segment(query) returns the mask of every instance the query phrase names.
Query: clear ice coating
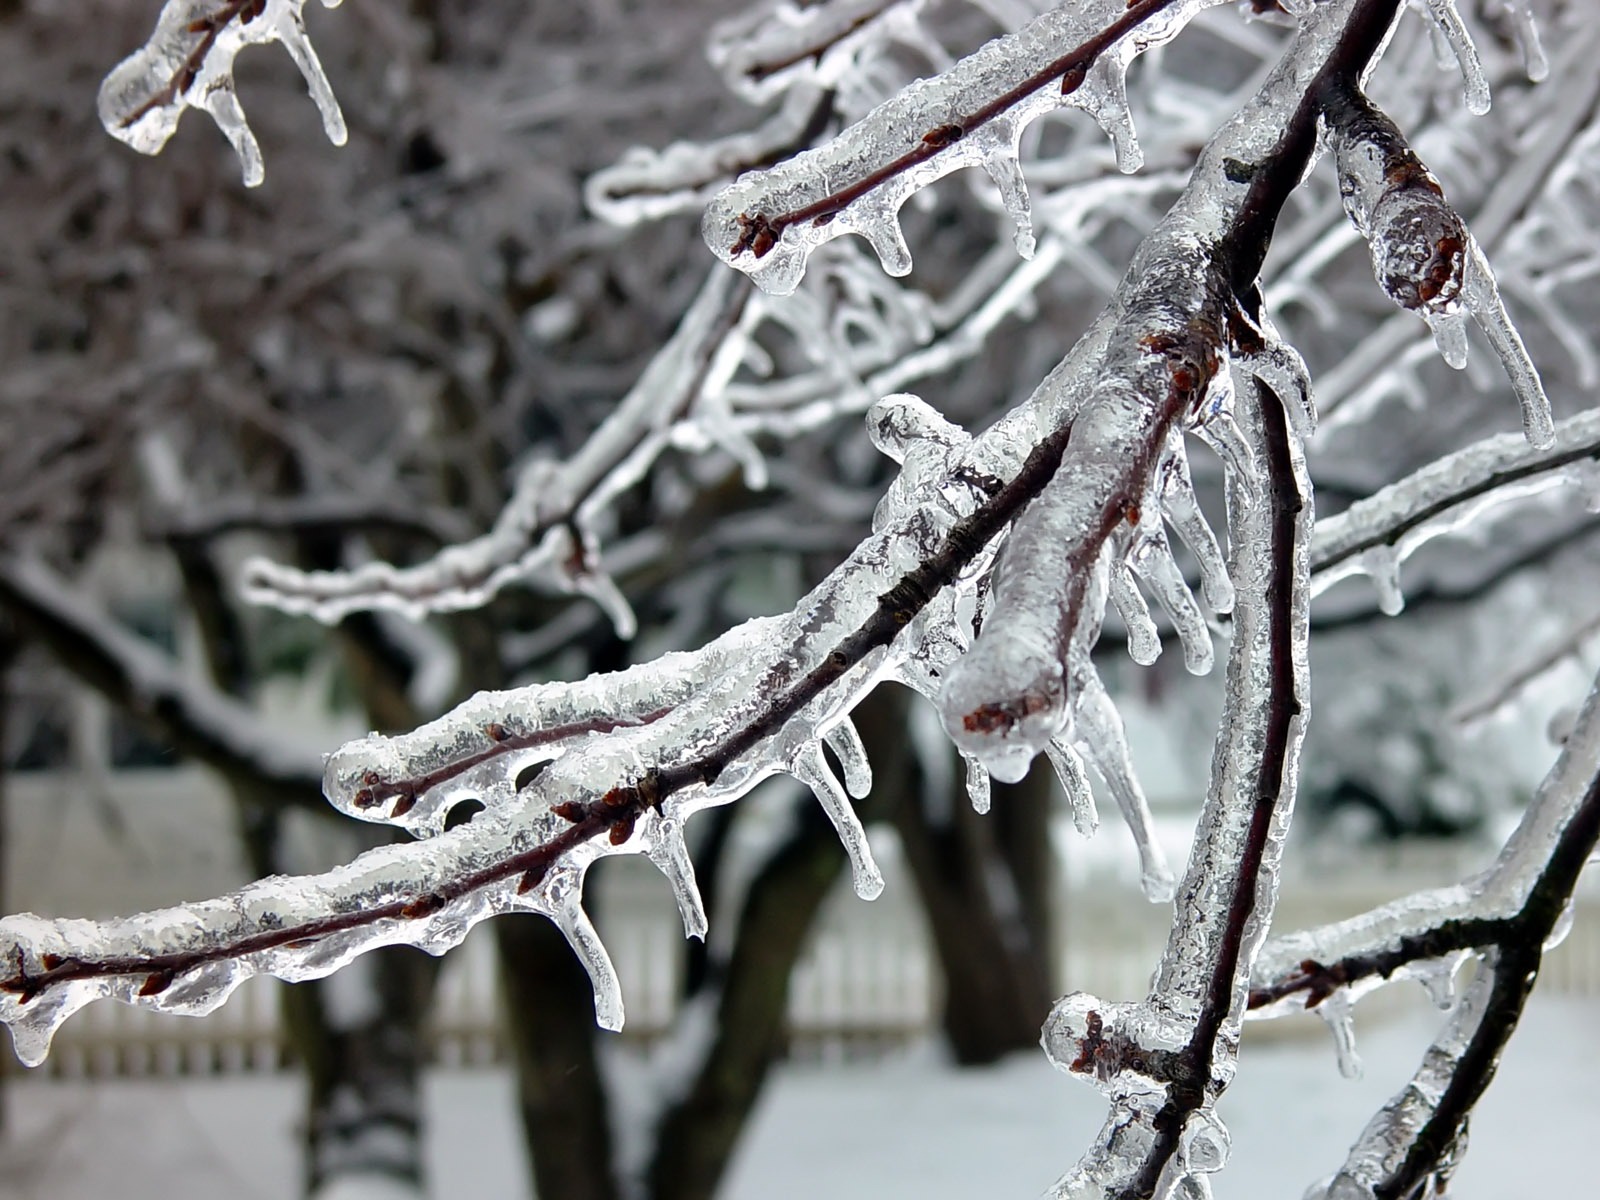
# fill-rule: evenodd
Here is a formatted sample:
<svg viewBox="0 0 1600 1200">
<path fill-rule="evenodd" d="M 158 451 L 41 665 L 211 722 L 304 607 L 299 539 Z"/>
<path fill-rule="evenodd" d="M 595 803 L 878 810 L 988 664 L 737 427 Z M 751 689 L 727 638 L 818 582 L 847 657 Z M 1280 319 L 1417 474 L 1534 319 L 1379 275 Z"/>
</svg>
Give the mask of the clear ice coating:
<svg viewBox="0 0 1600 1200">
<path fill-rule="evenodd" d="M 1140 155 L 1127 104 L 1125 76 L 1128 64 L 1143 51 L 1173 39 L 1194 15 L 1222 0 L 1182 0 L 1153 12 L 1099 55 L 1080 78 L 1052 69 L 1063 53 L 1088 41 L 1126 13 L 1124 0 L 1091 0 L 1046 12 L 1016 32 L 994 39 L 944 72 L 909 85 L 825 145 L 741 178 L 711 200 L 701 224 L 706 243 L 721 259 L 746 272 L 766 291 L 786 295 L 798 287 L 811 253 L 822 244 L 847 232 L 867 239 L 891 275 L 910 271 L 911 259 L 898 223 L 899 208 L 911 195 L 956 170 L 975 166 L 991 174 L 1017 227 L 1016 246 L 1027 257 L 1034 245 L 1026 189 L 1017 160 L 1017 141 L 1026 124 L 1065 105 L 1085 108 L 1111 133 L 1122 169 L 1138 169 Z M 1022 87 L 1025 93 L 1003 111 L 979 117 L 994 99 Z M 863 191 L 835 200 L 844 190 L 868 178 L 875 181 Z"/>
<path fill-rule="evenodd" d="M 1328 113 L 1327 136 L 1334 150 L 1343 202 L 1350 219 L 1369 245 L 1376 279 L 1398 306 L 1417 312 L 1429 325 L 1442 358 L 1456 370 L 1466 366 L 1468 349 L 1466 315 L 1477 322 L 1505 368 L 1521 408 L 1525 435 L 1537 447 L 1551 443 L 1552 412 L 1539 375 L 1510 319 L 1487 259 L 1435 179 L 1412 150 L 1398 127 L 1359 93 L 1352 93 Z M 1452 3 L 1430 3 L 1430 8 L 1447 9 L 1460 24 Z"/>
<path fill-rule="evenodd" d="M 1490 88 L 1477 50 L 1459 10 L 1458 0 L 1423 0 L 1427 13 L 1453 54 L 1462 74 L 1466 107 L 1470 112 L 1480 115 L 1487 113 L 1491 105 Z"/>
<path fill-rule="evenodd" d="M 239 155 L 245 186 L 256 187 L 264 181 L 264 163 L 235 92 L 232 66 L 239 51 L 247 45 L 280 41 L 302 73 L 331 143 L 342 146 L 348 137 L 343 115 L 306 31 L 303 12 L 306 0 L 168 0 L 147 43 L 121 62 L 105 79 L 99 93 L 99 114 L 106 131 L 147 156 L 160 153 L 187 108 L 200 108 L 209 113 Z M 336 7 L 342 0 L 323 0 L 324 7 Z"/>
<path fill-rule="evenodd" d="M 616 495 L 641 478 L 656 454 L 669 446 L 674 413 L 704 414 L 707 394 L 713 390 L 709 368 L 716 363 L 731 319 L 741 312 L 749 289 L 733 274 L 714 267 L 671 338 L 662 346 L 631 389 L 577 453 L 563 463 L 535 458 L 520 469 L 510 497 L 487 534 L 446 548 L 423 562 L 401 568 L 380 560 L 339 571 L 307 571 L 259 557 L 246 562 L 240 587 L 246 600 L 333 624 L 354 611 L 384 609 L 417 621 L 431 613 L 477 608 L 512 583 L 535 583 L 593 599 L 607 613 L 620 636 L 631 637 L 637 628 L 633 612 L 600 560 L 597 529 L 601 514 Z M 712 425 L 728 445 L 740 439 L 726 419 Z M 722 369 L 730 374 L 739 364 L 722 361 Z"/>
<path fill-rule="evenodd" d="M 1378 589 L 1384 611 L 1399 612 L 1404 600 L 1399 587 L 1400 564 L 1428 540 L 1480 525 L 1487 514 L 1519 500 L 1572 486 L 1567 464 L 1576 451 L 1600 439 L 1600 412 L 1589 410 L 1554 424 L 1547 447 L 1531 446 L 1524 435 L 1497 434 L 1437 460 L 1317 524 L 1312 547 L 1313 593 L 1320 593 L 1351 574 L 1368 574 Z"/>
</svg>

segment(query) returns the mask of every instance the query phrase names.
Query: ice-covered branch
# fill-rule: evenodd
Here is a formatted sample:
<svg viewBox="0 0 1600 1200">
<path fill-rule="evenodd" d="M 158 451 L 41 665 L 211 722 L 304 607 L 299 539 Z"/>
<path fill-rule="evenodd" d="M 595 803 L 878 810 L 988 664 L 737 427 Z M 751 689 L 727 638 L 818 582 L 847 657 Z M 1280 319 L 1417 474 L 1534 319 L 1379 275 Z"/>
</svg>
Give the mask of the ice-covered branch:
<svg viewBox="0 0 1600 1200">
<path fill-rule="evenodd" d="M 1590 694 L 1555 766 L 1545 779 L 1495 864 L 1485 873 L 1450 887 L 1420 892 L 1328 926 L 1274 938 L 1264 950 L 1256 972 L 1250 1007 L 1267 1017 L 1318 1005 L 1337 992 L 1352 1000 L 1394 977 L 1416 977 L 1439 984 L 1447 983 L 1466 952 L 1517 940 L 1527 934 L 1530 921 L 1542 920 L 1549 905 L 1564 906 L 1577 876 L 1570 860 L 1576 854 L 1579 869 L 1593 846 L 1600 817 L 1596 780 L 1600 773 L 1600 689 L 1598 685 Z"/>
<path fill-rule="evenodd" d="M 1525 434 L 1535 446 L 1547 445 L 1551 437 L 1551 410 L 1538 375 L 1505 308 L 1487 259 L 1440 187 L 1391 120 L 1371 104 L 1353 82 L 1334 92 L 1325 108 L 1327 135 L 1333 146 L 1345 207 L 1353 223 L 1369 244 L 1376 279 L 1395 303 L 1422 316 L 1430 326 L 1441 354 L 1453 368 L 1466 365 L 1467 346 L 1465 309 L 1474 317 L 1502 360 L 1522 408 Z"/>
<path fill-rule="evenodd" d="M 1524 693 L 1528 687 L 1566 661 L 1580 658 L 1586 643 L 1600 631 L 1600 616 L 1595 616 L 1581 623 L 1561 637 L 1557 643 L 1495 683 L 1483 693 L 1453 709 L 1448 719 L 1458 726 L 1472 726 L 1510 708 Z"/>
<path fill-rule="evenodd" d="M 326 134 L 335 145 L 344 145 L 347 135 L 344 117 L 306 31 L 303 13 L 306 0 L 167 0 L 149 41 L 107 75 L 99 94 L 99 114 L 107 131 L 143 154 L 158 154 L 175 131 L 185 108 L 198 107 L 208 112 L 238 153 L 246 186 L 258 186 L 265 178 L 260 148 L 248 124 L 235 91 L 232 66 L 239 51 L 247 45 L 280 41 L 299 69 L 320 112 Z M 323 0 L 324 7 L 336 7 L 341 0 Z"/>
<path fill-rule="evenodd" d="M 585 182 L 584 197 L 590 212 L 613 224 L 627 226 L 701 208 L 715 191 L 743 172 L 768 165 L 812 144 L 834 119 L 834 96 L 831 91 L 809 86 L 789 90 L 779 111 L 756 128 L 707 143 L 676 142 L 661 150 L 634 148 L 617 162 L 595 173 Z"/>
<path fill-rule="evenodd" d="M 1056 1065 L 1097 1085 L 1112 1102 L 1098 1142 L 1056 1190 L 1067 1197 L 1192 1194 L 1181 1189 L 1206 1186 L 1189 1178 L 1216 1171 L 1227 1161 L 1227 1134 L 1213 1107 L 1232 1078 L 1249 967 L 1270 920 L 1276 894 L 1278 862 L 1292 807 L 1306 691 L 1305 647 L 1308 606 L 1306 547 L 1311 521 L 1304 469 L 1274 397 L 1240 410 L 1248 442 L 1264 463 L 1266 496 L 1256 495 L 1238 478 L 1230 489 L 1231 571 L 1239 582 L 1225 711 L 1216 747 L 1211 788 L 1199 821 L 1195 848 L 1175 903 L 1172 937 L 1149 996 L 1141 1002 L 1115 1002 L 1076 992 L 1059 1001 L 1044 1029 L 1044 1046 Z"/>
<path fill-rule="evenodd" d="M 312 748 L 273 734 L 254 711 L 200 679 L 185 674 L 165 656 L 91 607 L 72 586 L 39 560 L 9 555 L 0 558 L 0 608 L 28 633 L 53 650 L 72 671 L 103 694 L 159 728 L 181 751 L 237 780 L 262 802 L 317 807 L 323 755 Z"/>
<path fill-rule="evenodd" d="M 1219 0 L 1094 0 L 1049 11 L 1016 33 L 993 40 L 939 76 L 912 84 L 825 145 L 735 183 L 709 204 L 701 227 L 709 247 L 727 262 L 749 273 L 764 290 L 786 295 L 798 285 L 813 249 L 844 233 L 858 233 L 871 244 L 888 274 L 904 275 L 912 264 L 898 221 L 898 208 L 914 193 L 957 169 L 978 165 L 992 176 L 1016 225 L 1016 245 L 1025 257 L 1034 250 L 1029 198 L 1018 161 L 1018 141 L 1026 124 L 1067 104 L 1086 109 L 1112 135 L 1123 170 L 1136 170 L 1142 161 L 1128 108 L 1125 80 L 1127 66 L 1140 52 L 1173 39 L 1193 16 Z"/>
<path fill-rule="evenodd" d="M 1349 1004 L 1391 978 L 1419 978 L 1446 1007 L 1454 1001 L 1453 977 L 1469 954 L 1485 955 L 1477 976 L 1407 1087 L 1372 1120 L 1341 1170 L 1319 1195 L 1398 1198 L 1412 1195 L 1420 1182 L 1434 1174 L 1463 1131 L 1466 1118 L 1492 1077 L 1501 1052 L 1519 1018 L 1546 949 L 1563 936 L 1573 891 L 1600 838 L 1600 683 L 1596 681 L 1559 758 L 1494 865 L 1487 872 L 1452 887 L 1415 894 L 1333 925 L 1271 940 L 1262 953 L 1249 1002 L 1258 1015 L 1273 1016 L 1303 1008 L 1331 1008 L 1348 1044 Z"/>
<path fill-rule="evenodd" d="M 647 853 L 673 882 L 689 931 L 703 933 L 704 921 L 682 837 L 682 824 L 695 810 L 734 799 L 777 770 L 791 772 L 812 787 L 838 828 L 863 896 L 882 888 L 858 822 L 819 750 L 824 737 L 843 756 L 852 789 L 866 786 L 865 765 L 839 727 L 850 704 L 884 675 L 925 670 L 912 664 L 953 620 L 951 586 L 983 561 L 991 541 L 1055 469 L 1069 433 L 1064 426 L 1033 449 L 1008 482 L 959 521 L 916 506 L 891 507 L 893 529 L 870 539 L 790 616 L 748 623 L 694 654 L 675 655 L 620 675 L 479 697 L 449 716 L 404 737 L 356 742 L 329 760 L 324 791 L 345 811 L 435 835 L 413 845 L 383 847 L 324 877 L 268 881 L 215 901 L 113 922 L 51 921 L 26 915 L 3 922 L 13 972 L 0 983 L 0 1015 L 12 1028 L 20 1057 L 37 1063 L 59 1023 L 83 1004 L 106 995 L 175 1012 L 208 1012 L 247 976 L 265 971 L 290 979 L 322 976 L 378 944 L 407 943 L 442 952 L 488 915 L 518 908 L 546 913 L 560 925 L 594 978 L 599 1021 L 614 1029 L 622 1020 L 621 997 L 607 957 L 581 907 L 581 881 L 590 861 L 607 852 Z M 489 805 L 471 824 L 440 833 L 449 808 L 468 795 Z M 554 756 L 557 760 L 520 794 L 513 783 L 524 766 Z M 982 490 L 958 484 L 969 508 Z"/>
<path fill-rule="evenodd" d="M 1549 446 L 1535 449 L 1514 435 L 1496 435 L 1433 462 L 1318 525 L 1312 551 L 1313 589 L 1319 593 L 1347 576 L 1364 573 L 1372 577 L 1386 612 L 1398 612 L 1404 605 L 1398 574 L 1403 560 L 1428 540 L 1462 529 L 1501 504 L 1576 483 L 1592 505 L 1600 463 L 1600 412 L 1588 411 L 1554 425 Z"/>
<path fill-rule="evenodd" d="M 403 568 L 379 561 L 344 571 L 306 571 L 258 558 L 246 565 L 242 586 L 247 599 L 333 623 L 351 611 L 384 608 L 418 619 L 428 613 L 478 607 L 511 582 L 543 580 L 565 591 L 588 594 L 604 607 L 621 634 L 632 635 L 634 616 L 613 582 L 599 568 L 594 524 L 611 498 L 641 477 L 651 461 L 666 448 L 703 395 L 727 334 L 737 325 L 750 290 L 738 277 L 718 269 L 713 270 L 671 339 L 659 351 L 624 398 L 573 458 L 560 463 L 538 458 L 521 469 L 511 497 L 486 535 L 450 546 L 425 562 Z"/>
</svg>

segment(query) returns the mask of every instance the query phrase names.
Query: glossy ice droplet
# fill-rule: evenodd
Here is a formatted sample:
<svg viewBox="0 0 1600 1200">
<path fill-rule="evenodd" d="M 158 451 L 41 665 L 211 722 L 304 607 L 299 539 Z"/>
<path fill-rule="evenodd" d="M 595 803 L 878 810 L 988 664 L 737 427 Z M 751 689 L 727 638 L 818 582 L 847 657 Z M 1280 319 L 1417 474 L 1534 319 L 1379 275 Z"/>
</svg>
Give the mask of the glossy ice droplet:
<svg viewBox="0 0 1600 1200">
<path fill-rule="evenodd" d="M 1231 1135 L 1213 1109 L 1201 1108 L 1190 1115 L 1180 1136 L 1180 1144 L 1185 1161 L 1191 1170 L 1208 1174 L 1220 1171 L 1227 1163 L 1231 1150 Z"/>
<path fill-rule="evenodd" d="M 1570 933 L 1574 925 L 1575 913 L 1574 899 L 1568 898 L 1545 940 L 1542 948 L 1546 953 L 1558 948 Z"/>
<path fill-rule="evenodd" d="M 1424 311 L 1422 315 L 1428 324 L 1440 355 L 1449 366 L 1457 370 L 1465 369 L 1468 360 L 1467 318 L 1462 312 L 1454 311 L 1433 313 Z"/>
<path fill-rule="evenodd" d="M 983 161 L 983 167 L 997 187 L 1003 204 L 1014 225 L 1014 240 L 1018 253 L 1025 259 L 1033 259 L 1036 243 L 1032 227 L 1031 206 L 1027 186 L 1015 148 L 1008 147 L 988 155 Z"/>
</svg>

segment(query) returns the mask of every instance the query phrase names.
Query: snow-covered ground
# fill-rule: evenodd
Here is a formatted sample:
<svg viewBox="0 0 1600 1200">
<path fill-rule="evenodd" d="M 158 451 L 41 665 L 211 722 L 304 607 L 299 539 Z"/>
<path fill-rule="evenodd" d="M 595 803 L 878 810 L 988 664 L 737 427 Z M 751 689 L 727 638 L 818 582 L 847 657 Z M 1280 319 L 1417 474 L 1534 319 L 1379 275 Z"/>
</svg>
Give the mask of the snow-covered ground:
<svg viewBox="0 0 1600 1200">
<path fill-rule="evenodd" d="M 901 1197 L 934 1200 L 1038 1196 L 1091 1137 L 1105 1110 L 1094 1092 L 1052 1071 L 1040 1056 L 1020 1056 L 994 1069 L 957 1072 L 930 1051 L 918 1051 L 875 1064 L 785 1066 L 767 1093 L 723 1191 L 730 1200 Z M 184 1200 L 225 1195 L 240 1200 L 289 1200 L 295 1194 L 298 1085 L 290 1078 L 213 1081 L 145 1081 L 96 1084 L 23 1079 L 9 1089 L 6 1139 L 0 1155 L 0 1196 L 44 1200 Z M 1438 1018 L 1415 991 L 1389 1018 L 1357 1024 L 1367 1071 L 1359 1082 L 1340 1078 L 1326 1036 L 1281 1037 L 1272 1029 L 1247 1039 L 1245 1062 L 1224 1110 L 1234 1137 L 1233 1162 L 1215 1182 L 1218 1200 L 1294 1200 L 1315 1177 L 1329 1171 L 1373 1111 L 1411 1072 Z M 1473 1124 L 1470 1149 L 1457 1181 L 1456 1200 L 1520 1200 L 1532 1194 L 1593 1195 L 1589 1140 L 1600 1117 L 1600 1002 L 1538 996 Z M 506 1073 L 438 1071 L 426 1090 L 429 1164 L 435 1196 L 515 1200 L 528 1195 Z"/>
</svg>

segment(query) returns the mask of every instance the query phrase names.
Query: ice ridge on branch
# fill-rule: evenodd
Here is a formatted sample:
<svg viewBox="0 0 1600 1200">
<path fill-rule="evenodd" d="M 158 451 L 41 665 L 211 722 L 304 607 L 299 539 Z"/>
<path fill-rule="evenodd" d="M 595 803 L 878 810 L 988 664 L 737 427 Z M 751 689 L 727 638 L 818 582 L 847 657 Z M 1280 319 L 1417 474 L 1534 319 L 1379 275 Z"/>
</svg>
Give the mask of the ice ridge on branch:
<svg viewBox="0 0 1600 1200">
<path fill-rule="evenodd" d="M 256 187 L 264 181 L 264 165 L 259 147 L 236 95 L 233 76 L 234 57 L 247 45 L 280 41 L 296 64 L 321 115 L 326 134 L 334 145 L 343 145 L 348 137 L 343 115 L 307 33 L 303 13 L 306 0 L 166 0 L 149 41 L 123 61 L 105 79 L 99 93 L 99 115 L 108 132 L 143 154 L 158 155 L 172 135 L 187 108 L 206 110 L 229 141 L 240 159 L 245 186 Z M 321 0 L 326 8 L 336 7 L 342 0 Z"/>
</svg>

